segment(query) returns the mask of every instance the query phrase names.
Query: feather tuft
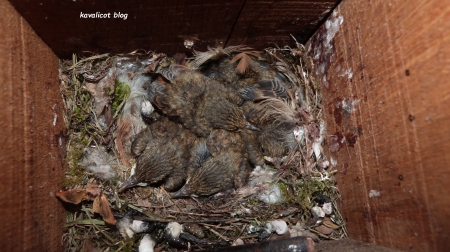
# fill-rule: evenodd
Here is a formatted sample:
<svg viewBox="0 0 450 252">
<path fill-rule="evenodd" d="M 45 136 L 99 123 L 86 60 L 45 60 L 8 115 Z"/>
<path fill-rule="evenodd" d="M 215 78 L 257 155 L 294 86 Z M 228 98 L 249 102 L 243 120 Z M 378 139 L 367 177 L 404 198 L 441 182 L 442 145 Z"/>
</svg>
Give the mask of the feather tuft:
<svg viewBox="0 0 450 252">
<path fill-rule="evenodd" d="M 199 67 L 209 60 L 217 60 L 225 56 L 227 56 L 234 52 L 242 52 L 246 50 L 251 50 L 252 48 L 247 47 L 243 45 L 240 45 L 236 46 L 231 46 L 224 48 L 221 46 L 219 46 L 215 48 L 208 47 L 206 52 L 202 52 L 194 51 L 194 55 L 193 60 L 188 63 L 188 67 L 194 70 L 198 69 Z"/>
</svg>

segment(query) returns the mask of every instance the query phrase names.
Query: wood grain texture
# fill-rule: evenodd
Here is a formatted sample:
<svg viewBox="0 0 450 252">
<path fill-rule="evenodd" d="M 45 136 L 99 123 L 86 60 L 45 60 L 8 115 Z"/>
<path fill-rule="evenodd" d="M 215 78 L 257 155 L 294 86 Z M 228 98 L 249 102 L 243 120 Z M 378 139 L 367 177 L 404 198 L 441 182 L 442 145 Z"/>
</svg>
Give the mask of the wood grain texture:
<svg viewBox="0 0 450 252">
<path fill-rule="evenodd" d="M 59 136 L 64 128 L 62 116 L 62 105 L 59 92 L 58 75 L 58 60 L 52 52 L 40 39 L 7 1 L 0 0 L 0 29 L 2 33 L 0 40 L 0 85 L 3 95 L 0 101 L 0 131 L 0 161 L 2 172 L 0 179 L 0 221 L 2 228 L 0 235 L 0 247 L 2 251 L 62 251 L 61 241 L 62 233 L 62 225 L 65 219 L 64 210 L 53 194 L 59 188 L 58 184 L 64 176 L 58 143 Z"/>
<path fill-rule="evenodd" d="M 28 1 L 12 0 L 11 2 L 21 15 L 30 23 L 32 27 L 60 58 L 69 58 L 74 52 L 89 51 L 101 53 L 110 52 L 119 53 L 130 52 L 137 49 L 153 50 L 166 53 L 170 55 L 178 52 L 188 52 L 183 43 L 186 38 L 195 38 L 195 49 L 205 49 L 207 45 L 214 45 L 225 42 L 233 24 L 237 17 L 244 0 L 222 1 L 180 0 L 168 0 L 146 1 L 142 0 L 120 1 L 101 0 L 97 1 L 62 1 L 56 0 Z M 86 19 L 80 18 L 80 12 L 87 13 L 110 13 L 112 17 L 103 19 Z M 114 11 L 128 14 L 127 19 L 113 18 Z"/>
<path fill-rule="evenodd" d="M 323 86 L 324 111 L 328 128 L 328 145 L 342 147 L 336 152 L 327 151 L 327 156 L 337 161 L 339 188 L 343 196 L 342 212 L 347 222 L 350 237 L 405 251 L 446 251 L 450 245 L 450 198 L 448 189 L 450 156 L 447 152 L 450 148 L 450 85 L 448 76 L 450 72 L 450 4 L 440 0 L 407 2 L 399 0 L 384 1 L 356 0 L 345 0 L 340 5 L 308 43 L 309 51 L 315 62 L 317 79 Z M 370 190 L 378 191 L 380 196 L 370 197 Z M 339 145 L 343 137 L 345 142 Z"/>
<path fill-rule="evenodd" d="M 336 5 L 340 1 L 332 0 L 314 0 L 316 1 L 300 0 L 295 1 L 289 0 L 280 1 L 278 0 L 267 0 L 263 1 L 255 0 L 246 0 L 241 13 L 232 32 L 228 43 L 229 45 L 244 44 L 260 49 L 271 47 L 276 45 L 281 46 L 292 43 L 291 33 L 300 43 L 305 43 L 317 29 L 325 18 Z"/>
<path fill-rule="evenodd" d="M 194 49 L 205 50 L 206 46 L 233 45 L 244 43 L 257 49 L 263 49 L 276 43 L 281 44 L 286 40 L 290 41 L 289 34 L 291 33 L 297 36 L 300 41 L 305 42 L 338 0 L 318 0 L 310 1 L 300 0 L 282 1 L 226 0 L 212 1 L 190 0 L 165 0 L 147 1 L 141 0 L 121 1 L 117 0 L 79 1 L 43 0 L 38 1 L 26 0 L 9 0 L 19 13 L 23 16 L 37 33 L 59 58 L 70 58 L 73 52 L 90 51 L 99 53 L 110 52 L 119 53 L 130 52 L 137 49 L 153 50 L 166 53 L 170 55 L 179 52 L 192 52 L 183 45 L 185 39 L 196 38 Z M 87 13 L 111 13 L 111 17 L 106 19 L 80 19 L 80 12 Z M 115 12 L 127 13 L 129 17 L 125 20 L 112 17 Z"/>
</svg>

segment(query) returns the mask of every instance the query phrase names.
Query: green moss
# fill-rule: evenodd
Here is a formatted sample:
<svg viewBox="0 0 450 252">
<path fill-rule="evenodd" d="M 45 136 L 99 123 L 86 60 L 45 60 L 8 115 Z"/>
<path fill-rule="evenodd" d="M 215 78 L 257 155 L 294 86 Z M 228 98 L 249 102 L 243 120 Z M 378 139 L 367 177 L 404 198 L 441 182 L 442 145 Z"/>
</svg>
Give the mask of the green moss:
<svg viewBox="0 0 450 252">
<path fill-rule="evenodd" d="M 297 194 L 296 201 L 304 207 L 308 209 L 309 209 L 314 206 L 313 205 L 313 199 L 315 194 L 323 194 L 329 196 L 331 196 L 332 184 L 330 181 L 319 181 L 311 179 L 304 180 L 302 180 L 302 184 L 297 187 Z"/>
<path fill-rule="evenodd" d="M 248 204 L 251 205 L 256 205 L 260 204 L 260 202 L 257 198 L 253 197 L 250 197 L 248 200 Z"/>
<path fill-rule="evenodd" d="M 80 128 L 80 125 L 84 125 L 85 124 L 89 121 L 90 117 L 89 107 L 90 107 L 92 99 L 92 96 L 87 92 L 85 93 L 80 94 L 74 99 L 76 99 L 75 104 L 72 109 L 71 116 L 71 123 L 70 127 L 73 128 Z"/>
<path fill-rule="evenodd" d="M 120 251 L 128 252 L 132 252 L 133 251 L 133 247 L 138 247 L 139 244 L 137 243 L 139 240 L 140 239 L 127 238 L 126 239 L 121 241 L 120 246 Z"/>
<path fill-rule="evenodd" d="M 84 156 L 84 150 L 88 145 L 90 141 L 88 135 L 84 133 L 80 133 L 76 134 L 74 133 L 67 147 L 67 155 L 66 160 L 68 164 L 69 168 L 68 176 L 66 176 L 62 183 L 64 186 L 69 188 L 82 183 L 85 178 L 85 174 L 84 169 L 80 164 Z"/>
<path fill-rule="evenodd" d="M 282 199 L 287 202 L 290 197 L 289 191 L 288 190 L 288 186 L 285 184 L 281 182 L 280 182 L 278 183 L 277 184 L 277 185 L 279 188 L 281 192 Z"/>
<path fill-rule="evenodd" d="M 114 114 L 118 112 L 121 109 L 122 105 L 127 98 L 129 97 L 131 90 L 130 86 L 123 82 L 116 80 L 115 82 L 115 86 L 113 98 L 112 106 Z"/>
<path fill-rule="evenodd" d="M 118 185 L 120 180 L 118 179 L 120 178 L 114 177 L 110 180 L 110 181 L 112 185 L 117 186 Z"/>
</svg>

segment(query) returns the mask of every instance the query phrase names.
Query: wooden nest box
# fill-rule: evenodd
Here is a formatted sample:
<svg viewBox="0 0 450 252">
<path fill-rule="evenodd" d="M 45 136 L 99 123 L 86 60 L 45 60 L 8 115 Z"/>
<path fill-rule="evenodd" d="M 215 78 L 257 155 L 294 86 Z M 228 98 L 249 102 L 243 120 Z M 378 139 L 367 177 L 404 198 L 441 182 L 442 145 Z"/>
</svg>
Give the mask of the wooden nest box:
<svg viewBox="0 0 450 252">
<path fill-rule="evenodd" d="M 189 47 L 203 51 L 207 46 L 244 44 L 257 49 L 292 44 L 290 34 L 307 47 L 315 64 L 315 74 L 323 91 L 323 112 L 328 128 L 325 150 L 338 174 L 338 185 L 343 198 L 341 211 L 347 223 L 348 234 L 351 238 L 405 251 L 446 251 L 450 245 L 450 196 L 449 192 L 450 170 L 450 88 L 450 8 L 446 1 L 433 0 L 427 1 L 316 0 L 268 1 L 243 0 L 223 1 L 122 1 L 44 0 L 38 1 L 0 0 L 0 68 L 2 97 L 0 115 L 0 161 L 2 165 L 0 221 L 2 225 L 0 245 L 3 251 L 62 251 L 62 227 L 66 215 L 53 193 L 61 188 L 60 182 L 64 176 L 64 126 L 58 74 L 58 58 L 66 59 L 81 51 L 123 53 L 142 48 L 170 54 L 190 51 Z M 86 18 L 82 14 L 111 13 L 109 18 Z"/>
</svg>

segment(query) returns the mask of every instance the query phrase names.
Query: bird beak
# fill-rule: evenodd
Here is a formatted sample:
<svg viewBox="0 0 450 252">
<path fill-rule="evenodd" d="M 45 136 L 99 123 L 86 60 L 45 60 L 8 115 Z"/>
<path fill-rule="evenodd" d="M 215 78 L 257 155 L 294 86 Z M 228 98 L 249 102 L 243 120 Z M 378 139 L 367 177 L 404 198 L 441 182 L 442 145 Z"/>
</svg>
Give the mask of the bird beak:
<svg viewBox="0 0 450 252">
<path fill-rule="evenodd" d="M 138 185 L 136 177 L 134 175 L 130 177 L 129 180 L 122 184 L 122 185 L 119 190 L 119 194 L 120 193 L 131 187 L 135 186 L 137 183 Z"/>
<path fill-rule="evenodd" d="M 190 196 L 190 190 L 188 186 L 186 185 L 184 186 L 178 191 L 174 193 L 171 193 L 171 197 L 173 198 L 177 198 L 188 197 Z"/>
<path fill-rule="evenodd" d="M 259 131 L 260 131 L 260 129 L 251 124 L 247 121 L 245 121 L 245 128 L 250 130 Z"/>
</svg>

